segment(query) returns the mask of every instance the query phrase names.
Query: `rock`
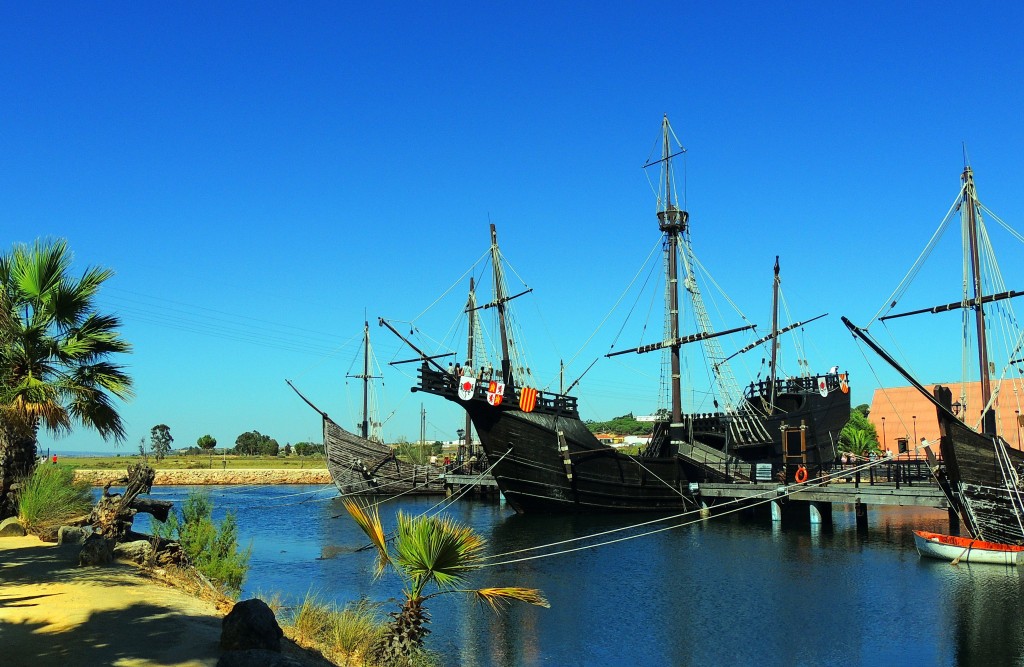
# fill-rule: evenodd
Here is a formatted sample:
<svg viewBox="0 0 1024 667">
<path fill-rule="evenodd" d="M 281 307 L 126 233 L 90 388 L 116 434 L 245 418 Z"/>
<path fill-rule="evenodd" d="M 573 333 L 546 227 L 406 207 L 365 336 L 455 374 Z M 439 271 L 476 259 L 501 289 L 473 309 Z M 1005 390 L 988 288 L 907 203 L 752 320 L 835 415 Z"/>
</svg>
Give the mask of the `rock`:
<svg viewBox="0 0 1024 667">
<path fill-rule="evenodd" d="M 109 564 L 113 560 L 113 555 L 110 543 L 98 533 L 94 533 L 87 538 L 79 555 L 79 565 L 81 566 Z"/>
<path fill-rule="evenodd" d="M 130 560 L 139 564 L 145 564 L 151 561 L 153 557 L 153 546 L 148 540 L 139 540 L 115 544 L 113 551 L 113 556 L 119 559 Z"/>
<path fill-rule="evenodd" d="M 288 656 L 265 649 L 247 649 L 247 650 L 226 651 L 217 662 L 216 667 L 302 667 L 302 663 Z"/>
<path fill-rule="evenodd" d="M 277 622 L 273 612 L 266 603 L 256 598 L 237 603 L 232 610 L 222 621 L 221 648 L 227 651 L 253 649 L 266 649 L 279 653 L 281 649 L 281 639 L 283 632 Z"/>
<path fill-rule="evenodd" d="M 57 545 L 70 544 L 84 544 L 86 540 L 92 531 L 83 527 L 71 526 L 62 526 L 58 529 L 57 536 Z"/>
<path fill-rule="evenodd" d="M 0 537 L 24 536 L 26 535 L 26 531 L 24 527 L 16 517 L 11 517 L 0 521 Z"/>
</svg>

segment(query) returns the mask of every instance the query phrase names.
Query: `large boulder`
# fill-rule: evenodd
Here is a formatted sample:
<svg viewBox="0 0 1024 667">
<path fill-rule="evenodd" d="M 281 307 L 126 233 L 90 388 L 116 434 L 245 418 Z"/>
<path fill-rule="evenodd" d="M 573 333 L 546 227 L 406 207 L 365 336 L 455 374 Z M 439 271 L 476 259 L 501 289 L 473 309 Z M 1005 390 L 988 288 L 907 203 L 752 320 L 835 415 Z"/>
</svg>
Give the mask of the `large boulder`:
<svg viewBox="0 0 1024 667">
<path fill-rule="evenodd" d="M 73 526 L 61 526 L 57 532 L 57 545 L 70 544 L 84 544 L 86 540 L 91 533 L 91 530 L 85 527 Z"/>
<path fill-rule="evenodd" d="M 154 552 L 152 544 L 147 540 L 140 540 L 115 544 L 113 551 L 114 558 L 125 560 L 129 560 L 139 564 L 145 564 L 152 561 Z"/>
<path fill-rule="evenodd" d="M 113 558 L 112 548 L 110 542 L 97 533 L 93 533 L 86 540 L 79 555 L 79 566 L 100 565 L 105 565 L 110 563 Z"/>
<path fill-rule="evenodd" d="M 265 649 L 276 652 L 281 652 L 281 639 L 283 632 L 277 622 L 273 612 L 266 603 L 256 597 L 236 604 L 232 610 L 222 621 L 222 633 L 220 643 L 221 648 L 227 651 L 253 649 Z"/>
<path fill-rule="evenodd" d="M 0 537 L 26 536 L 26 531 L 24 527 L 16 517 L 10 517 L 0 522 Z"/>
</svg>

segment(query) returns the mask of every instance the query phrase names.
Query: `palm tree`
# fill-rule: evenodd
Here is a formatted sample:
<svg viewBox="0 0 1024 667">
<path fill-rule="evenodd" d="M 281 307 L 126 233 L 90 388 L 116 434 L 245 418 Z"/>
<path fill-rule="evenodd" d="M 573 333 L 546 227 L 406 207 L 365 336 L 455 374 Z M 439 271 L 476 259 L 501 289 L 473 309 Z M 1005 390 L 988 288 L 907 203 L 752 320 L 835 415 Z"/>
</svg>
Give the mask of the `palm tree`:
<svg viewBox="0 0 1024 667">
<path fill-rule="evenodd" d="M 64 240 L 37 241 L 31 246 L 17 243 L 8 254 L 0 256 L 0 479 L 0 519 L 12 513 L 9 491 L 14 482 L 29 475 L 35 464 L 37 436 L 40 425 L 56 435 L 69 434 L 75 424 L 95 429 L 105 439 L 124 440 L 124 426 L 112 398 L 127 399 L 132 395 L 131 380 L 121 366 L 108 360 L 113 354 L 130 352 L 131 346 L 119 337 L 120 318 L 97 313 L 94 301 L 101 284 L 114 274 L 111 270 L 90 266 L 78 279 L 70 274 L 73 256 Z"/>
<path fill-rule="evenodd" d="M 871 433 L 863 429 L 851 428 L 844 429 L 843 433 L 845 444 L 845 450 L 854 455 L 861 458 L 865 458 L 872 452 L 878 451 L 878 444 Z"/>
<path fill-rule="evenodd" d="M 413 516 L 398 512 L 392 552 L 389 548 L 376 506 L 361 503 L 352 497 L 344 500 L 344 507 L 369 538 L 377 553 L 375 577 L 380 576 L 391 566 L 405 582 L 404 599 L 400 612 L 390 613 L 393 619 L 390 628 L 376 648 L 376 657 L 385 665 L 409 659 L 417 649 L 421 648 L 428 629 L 424 627 L 430 620 L 424 602 L 439 595 L 454 593 L 467 594 L 487 603 L 497 612 L 504 604 L 516 600 L 544 607 L 551 606 L 539 590 L 519 587 L 459 589 L 465 582 L 467 574 L 482 566 L 484 555 L 485 540 L 471 529 L 445 517 Z M 437 587 L 436 593 L 424 594 L 429 584 Z"/>
</svg>

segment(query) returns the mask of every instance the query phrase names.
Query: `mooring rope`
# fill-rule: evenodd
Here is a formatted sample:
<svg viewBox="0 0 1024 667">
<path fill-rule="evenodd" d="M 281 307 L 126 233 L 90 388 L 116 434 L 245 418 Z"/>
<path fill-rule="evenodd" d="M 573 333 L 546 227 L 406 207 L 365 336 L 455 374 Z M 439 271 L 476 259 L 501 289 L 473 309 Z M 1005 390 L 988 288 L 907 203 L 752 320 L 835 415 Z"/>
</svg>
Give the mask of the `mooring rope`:
<svg viewBox="0 0 1024 667">
<path fill-rule="evenodd" d="M 432 512 L 436 515 L 458 500 L 466 494 L 480 481 L 486 476 L 507 456 L 512 452 L 511 446 L 507 451 L 485 470 L 474 477 L 471 483 L 463 485 L 463 488 L 456 494 L 437 503 L 420 514 L 420 516 L 428 515 Z M 435 508 L 438 511 L 434 512 Z"/>
<path fill-rule="evenodd" d="M 725 507 L 732 504 L 739 505 L 732 509 L 716 513 L 714 517 L 723 516 L 766 503 L 781 497 L 786 497 L 805 488 L 823 486 L 833 478 L 862 471 L 886 462 L 888 459 L 878 459 L 855 467 L 809 480 L 801 484 L 788 485 L 783 493 L 779 493 L 778 488 L 769 490 L 745 499 L 733 499 L 718 507 Z M 651 535 L 673 529 L 685 527 L 708 519 L 703 516 L 691 521 L 646 532 L 564 550 L 490 563 L 485 563 L 480 567 L 492 567 L 517 563 L 571 553 L 613 544 Z M 666 521 L 682 518 L 688 515 L 700 514 L 701 510 L 690 511 L 637 524 L 618 528 L 589 535 L 489 556 L 484 559 L 497 558 L 524 552 L 553 547 L 581 540 L 585 540 Z M 750 504 L 751 498 L 763 497 L 763 499 Z"/>
</svg>

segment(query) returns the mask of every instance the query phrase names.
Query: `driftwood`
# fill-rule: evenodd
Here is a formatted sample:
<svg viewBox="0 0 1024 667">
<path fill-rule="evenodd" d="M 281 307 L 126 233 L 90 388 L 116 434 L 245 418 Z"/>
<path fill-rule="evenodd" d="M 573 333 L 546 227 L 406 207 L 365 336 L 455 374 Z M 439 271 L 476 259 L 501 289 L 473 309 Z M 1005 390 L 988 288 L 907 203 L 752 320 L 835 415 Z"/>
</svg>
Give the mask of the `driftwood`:
<svg viewBox="0 0 1024 667">
<path fill-rule="evenodd" d="M 167 519 L 172 504 L 170 502 L 139 498 L 140 494 L 149 494 L 156 474 L 155 470 L 142 462 L 129 468 L 126 477 L 108 482 L 104 487 L 102 496 L 90 515 L 89 522 L 96 533 L 113 542 L 122 542 L 131 530 L 135 514 L 140 511 L 149 513 L 162 521 Z M 115 485 L 124 486 L 124 494 L 110 494 L 110 487 Z"/>
<path fill-rule="evenodd" d="M 150 492 L 156 475 L 155 470 L 142 462 L 129 468 L 125 477 L 109 481 L 104 487 L 101 498 L 88 516 L 79 525 L 91 525 L 94 535 L 112 550 L 116 545 L 142 540 L 148 541 L 152 547 L 152 563 L 158 565 L 181 564 L 185 559 L 179 543 L 162 537 L 135 533 L 132 528 L 135 515 L 140 512 L 147 513 L 162 522 L 167 520 L 173 506 L 173 502 L 139 497 Z M 124 492 L 119 494 L 110 492 L 111 486 L 124 486 Z"/>
</svg>

